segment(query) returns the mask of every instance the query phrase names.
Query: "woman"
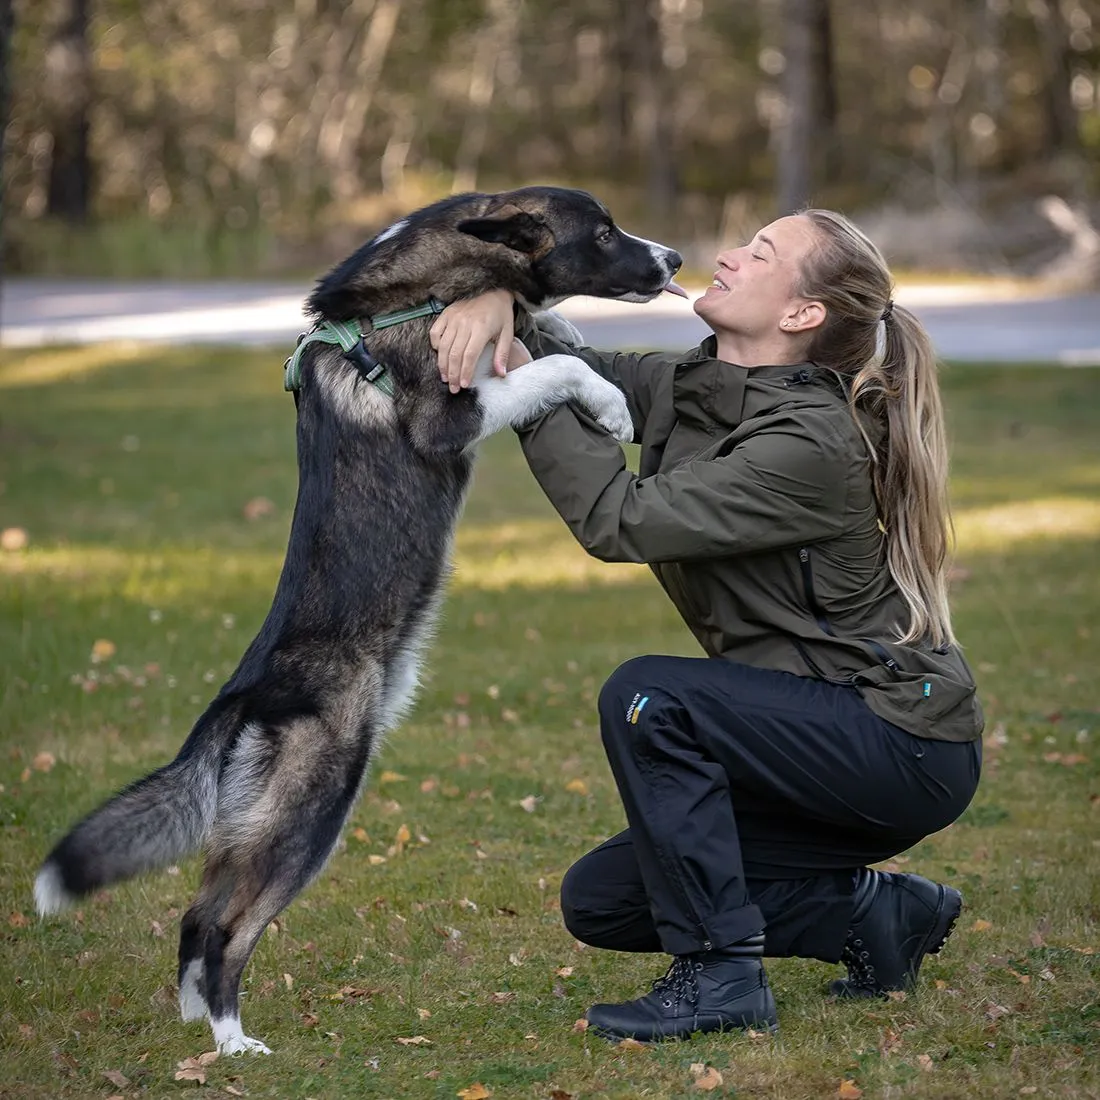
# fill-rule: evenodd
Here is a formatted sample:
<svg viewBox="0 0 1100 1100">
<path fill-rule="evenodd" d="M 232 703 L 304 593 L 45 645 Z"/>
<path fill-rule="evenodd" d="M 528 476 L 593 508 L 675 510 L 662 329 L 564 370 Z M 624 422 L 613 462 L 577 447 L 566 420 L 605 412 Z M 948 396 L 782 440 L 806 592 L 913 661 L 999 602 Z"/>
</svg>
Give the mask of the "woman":
<svg viewBox="0 0 1100 1100">
<path fill-rule="evenodd" d="M 629 472 L 616 442 L 573 407 L 560 407 L 519 432 L 530 468 L 581 544 L 599 559 L 648 563 L 708 656 L 644 656 L 614 671 L 599 698 L 602 737 L 630 827 L 577 861 L 561 884 L 564 921 L 578 939 L 607 949 L 669 952 L 673 964 L 648 993 L 626 1003 L 594 1005 L 587 1014 L 591 1029 L 611 1039 L 656 1040 L 727 1028 L 777 1026 L 762 956 L 798 956 L 845 963 L 849 975 L 831 986 L 839 996 L 879 996 L 911 985 L 925 955 L 940 950 L 962 908 L 958 891 L 920 877 L 868 869 L 954 821 L 972 799 L 980 771 L 982 717 L 971 673 L 953 635 L 947 600 L 946 442 L 933 350 L 918 320 L 891 300 L 891 277 L 880 252 L 848 220 L 830 211 L 812 210 L 767 225 L 749 244 L 720 253 L 714 281 L 693 307 L 715 334 L 685 355 L 576 353 L 626 393 L 641 448 L 640 473 Z M 492 338 L 517 362 L 567 348 L 529 324 L 511 344 L 512 302 L 499 293 L 449 307 L 432 329 L 445 382 L 467 384 L 471 363 Z"/>
</svg>

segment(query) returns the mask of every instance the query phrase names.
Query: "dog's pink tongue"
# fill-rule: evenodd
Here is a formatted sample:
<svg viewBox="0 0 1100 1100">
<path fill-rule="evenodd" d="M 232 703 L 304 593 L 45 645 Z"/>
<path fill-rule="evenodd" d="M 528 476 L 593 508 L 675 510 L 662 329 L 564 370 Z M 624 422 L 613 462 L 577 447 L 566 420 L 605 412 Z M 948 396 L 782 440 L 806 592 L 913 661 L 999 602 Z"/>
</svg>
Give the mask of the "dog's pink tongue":
<svg viewBox="0 0 1100 1100">
<path fill-rule="evenodd" d="M 686 290 L 671 280 L 664 289 L 664 291 L 680 296 L 686 299 L 690 297 L 689 296 Z"/>
</svg>

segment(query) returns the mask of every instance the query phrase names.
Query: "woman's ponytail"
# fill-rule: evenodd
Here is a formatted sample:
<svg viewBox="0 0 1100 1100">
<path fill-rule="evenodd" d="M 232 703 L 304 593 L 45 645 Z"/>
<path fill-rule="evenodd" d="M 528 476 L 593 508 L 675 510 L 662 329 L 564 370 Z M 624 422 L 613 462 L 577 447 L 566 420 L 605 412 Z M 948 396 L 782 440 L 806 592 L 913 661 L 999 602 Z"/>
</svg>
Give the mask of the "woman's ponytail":
<svg viewBox="0 0 1100 1100">
<path fill-rule="evenodd" d="M 910 612 L 910 621 L 898 637 L 903 642 L 929 641 L 935 648 L 954 643 L 947 594 L 951 526 L 947 488 L 948 451 L 935 354 L 926 330 L 909 310 L 892 303 L 889 271 L 878 249 L 848 220 L 830 211 L 804 211 L 817 230 L 817 246 L 805 263 L 798 294 L 823 302 L 827 315 L 810 348 L 810 359 L 847 377 L 851 403 L 872 458 L 874 491 L 885 538 L 888 566 Z M 861 412 L 878 426 L 873 438 L 863 427 Z"/>
</svg>

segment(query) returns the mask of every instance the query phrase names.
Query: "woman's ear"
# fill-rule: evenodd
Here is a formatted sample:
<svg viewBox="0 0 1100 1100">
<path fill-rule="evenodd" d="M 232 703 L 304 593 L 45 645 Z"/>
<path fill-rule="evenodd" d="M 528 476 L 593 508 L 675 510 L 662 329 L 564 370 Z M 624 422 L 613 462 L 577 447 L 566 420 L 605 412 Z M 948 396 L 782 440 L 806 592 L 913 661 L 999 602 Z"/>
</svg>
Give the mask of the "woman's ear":
<svg viewBox="0 0 1100 1100">
<path fill-rule="evenodd" d="M 824 325 L 827 315 L 826 307 L 819 301 L 814 300 L 804 302 L 791 308 L 781 321 L 780 326 L 783 330 L 790 333 L 807 332 Z"/>
</svg>

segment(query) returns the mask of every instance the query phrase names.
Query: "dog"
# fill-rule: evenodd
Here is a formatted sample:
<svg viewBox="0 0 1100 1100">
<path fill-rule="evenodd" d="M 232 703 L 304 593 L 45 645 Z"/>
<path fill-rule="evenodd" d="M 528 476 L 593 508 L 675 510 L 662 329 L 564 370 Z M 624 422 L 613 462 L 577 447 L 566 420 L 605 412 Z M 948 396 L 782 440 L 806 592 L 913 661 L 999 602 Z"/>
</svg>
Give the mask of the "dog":
<svg viewBox="0 0 1100 1100">
<path fill-rule="evenodd" d="M 287 363 L 287 386 L 296 392 L 299 485 L 286 556 L 270 611 L 235 672 L 202 714 L 174 760 L 123 790 L 75 826 L 52 850 L 35 879 L 35 902 L 41 915 L 53 913 L 83 894 L 206 850 L 199 894 L 181 921 L 178 980 L 182 1019 L 209 1018 L 219 1053 L 270 1052 L 266 1045 L 243 1032 L 238 1008 L 241 975 L 262 932 L 320 870 L 334 847 L 385 733 L 397 725 L 412 699 L 448 571 L 452 540 L 471 474 L 475 444 L 506 425 L 521 426 L 557 404 L 574 400 L 620 441 L 632 438 L 631 422 L 622 393 L 572 355 L 552 354 L 495 377 L 488 348 L 471 388 L 453 395 L 441 381 L 428 330 L 441 305 L 494 289 L 508 289 L 523 308 L 536 313 L 576 293 L 643 302 L 670 288 L 681 260 L 675 251 L 622 232 L 601 203 L 583 191 L 529 186 L 505 193 L 455 195 L 407 216 L 378 235 L 320 279 L 307 303 L 319 325 Z"/>
</svg>

